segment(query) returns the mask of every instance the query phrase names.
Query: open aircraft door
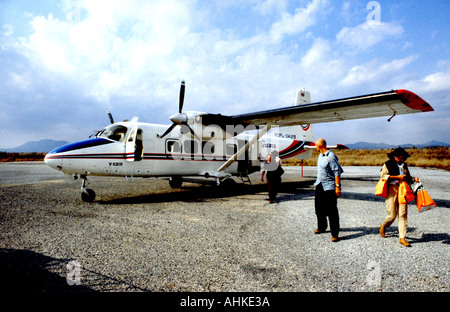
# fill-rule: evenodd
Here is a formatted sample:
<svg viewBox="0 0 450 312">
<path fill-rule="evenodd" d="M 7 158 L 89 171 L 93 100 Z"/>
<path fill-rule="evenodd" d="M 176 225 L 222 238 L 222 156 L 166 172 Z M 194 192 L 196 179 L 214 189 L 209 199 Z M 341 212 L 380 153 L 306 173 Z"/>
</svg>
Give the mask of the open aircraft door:
<svg viewBox="0 0 450 312">
<path fill-rule="evenodd" d="M 131 128 L 130 133 L 126 141 L 125 148 L 125 156 L 127 161 L 135 161 L 135 150 L 136 140 L 138 127 L 139 126 L 135 125 Z"/>
<path fill-rule="evenodd" d="M 131 162 L 134 161 L 138 161 L 142 159 L 143 153 L 143 141 L 142 136 L 143 132 L 142 129 L 139 129 L 137 124 L 136 123 L 131 127 L 130 132 L 125 144 L 125 154 L 126 160 Z M 132 123 L 133 121 L 137 122 L 137 118 L 132 118 Z"/>
<path fill-rule="evenodd" d="M 244 154 L 239 157 L 237 161 L 238 165 L 238 172 L 242 174 L 246 174 L 248 173 L 249 165 L 249 151 L 247 150 L 245 150 Z M 244 147 L 248 142 L 249 141 L 239 140 L 238 141 L 238 149 L 240 149 Z"/>
</svg>

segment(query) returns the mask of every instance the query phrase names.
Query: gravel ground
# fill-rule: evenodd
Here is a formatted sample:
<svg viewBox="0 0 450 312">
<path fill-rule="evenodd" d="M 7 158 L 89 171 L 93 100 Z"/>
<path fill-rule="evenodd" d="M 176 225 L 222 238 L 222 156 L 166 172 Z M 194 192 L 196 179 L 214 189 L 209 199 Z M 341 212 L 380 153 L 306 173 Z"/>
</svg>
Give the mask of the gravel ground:
<svg viewBox="0 0 450 312">
<path fill-rule="evenodd" d="M 80 200 L 80 180 L 72 181 L 41 163 L 0 164 L 0 273 L 2 277 L 1 290 L 73 291 L 238 292 L 436 292 L 448 292 L 450 288 L 449 260 L 450 172 L 411 168 L 412 175 L 420 178 L 439 207 L 419 214 L 414 204 L 409 209 L 407 238 L 413 247 L 407 248 L 399 244 L 397 221 L 388 230 L 384 239 L 378 234 L 379 226 L 385 216 L 384 200 L 373 195 L 380 167 L 344 167 L 343 195 L 338 201 L 341 225 L 340 241 L 332 244 L 330 232 L 315 236 L 314 191 L 315 169 L 307 166 L 302 179 L 298 167 L 285 167 L 283 188 L 278 203 L 268 204 L 265 186 L 259 182 L 259 174 L 251 175 L 252 185 L 239 182 L 233 191 L 225 191 L 207 184 L 184 183 L 182 189 L 171 189 L 165 179 L 90 178 L 90 185 L 97 193 L 96 202 L 89 204 Z"/>
</svg>

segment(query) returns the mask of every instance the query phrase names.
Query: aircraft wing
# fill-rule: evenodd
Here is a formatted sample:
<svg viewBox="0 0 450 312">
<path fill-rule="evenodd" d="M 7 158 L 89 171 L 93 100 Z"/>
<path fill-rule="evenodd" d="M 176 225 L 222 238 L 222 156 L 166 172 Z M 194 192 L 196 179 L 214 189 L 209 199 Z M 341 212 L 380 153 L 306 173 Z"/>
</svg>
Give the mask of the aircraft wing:
<svg viewBox="0 0 450 312">
<path fill-rule="evenodd" d="M 355 119 L 379 117 L 413 113 L 433 111 L 434 109 L 424 100 L 412 92 L 405 90 L 393 90 L 393 91 L 328 101 L 263 111 L 231 116 L 211 115 L 210 123 L 216 121 L 220 123 L 250 125 L 270 125 L 287 126 L 331 122 Z"/>
</svg>

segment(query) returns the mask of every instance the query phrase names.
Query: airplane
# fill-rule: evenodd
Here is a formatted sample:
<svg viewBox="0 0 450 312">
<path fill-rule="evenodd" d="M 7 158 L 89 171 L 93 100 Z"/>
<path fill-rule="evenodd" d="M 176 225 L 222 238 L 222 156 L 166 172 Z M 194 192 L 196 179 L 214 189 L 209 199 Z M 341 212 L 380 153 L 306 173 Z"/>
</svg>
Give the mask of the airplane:
<svg viewBox="0 0 450 312">
<path fill-rule="evenodd" d="M 73 177 L 82 179 L 81 194 L 82 201 L 91 202 L 95 200 L 96 193 L 91 189 L 86 188 L 89 176 L 148 177 L 168 177 L 170 186 L 174 188 L 182 187 L 183 178 L 196 176 L 215 180 L 218 185 L 227 183 L 234 176 L 249 180 L 247 175 L 260 170 L 268 154 L 277 151 L 281 159 L 295 157 L 301 159 L 310 158 L 315 145 L 312 124 L 363 118 L 390 116 L 389 121 L 396 115 L 423 112 L 429 112 L 434 110 L 429 104 L 417 95 L 407 90 L 397 90 L 315 103 L 311 103 L 311 94 L 304 89 L 298 90 L 294 106 L 237 115 L 226 115 L 192 111 L 183 112 L 185 89 L 185 82 L 181 81 L 178 112 L 170 117 L 172 125 L 163 125 L 139 122 L 136 116 L 129 121 L 115 122 L 110 111 L 107 112 L 111 124 L 86 140 L 67 144 L 50 151 L 45 157 L 45 164 Z M 334 146 L 338 148 L 346 148 L 343 146 Z"/>
</svg>

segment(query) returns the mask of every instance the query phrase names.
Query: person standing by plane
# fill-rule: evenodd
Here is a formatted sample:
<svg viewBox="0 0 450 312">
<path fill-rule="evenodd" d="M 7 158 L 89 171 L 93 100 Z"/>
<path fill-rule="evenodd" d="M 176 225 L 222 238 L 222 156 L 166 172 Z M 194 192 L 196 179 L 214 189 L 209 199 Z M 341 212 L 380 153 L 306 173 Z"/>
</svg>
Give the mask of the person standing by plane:
<svg viewBox="0 0 450 312">
<path fill-rule="evenodd" d="M 264 176 L 267 171 L 266 179 L 268 187 L 269 199 L 269 203 L 274 203 L 279 189 L 281 185 L 281 176 L 284 172 L 282 165 L 281 160 L 278 156 L 278 152 L 275 151 L 267 155 L 267 160 L 263 167 L 261 177 L 261 181 L 264 182 Z"/>
<path fill-rule="evenodd" d="M 388 181 L 387 197 L 385 200 L 387 212 L 388 214 L 383 222 L 380 226 L 380 235 L 385 238 L 385 228 L 389 227 L 394 221 L 398 214 L 398 226 L 400 241 L 400 243 L 408 248 L 411 244 L 406 241 L 407 223 L 407 204 L 399 204 L 399 186 L 400 182 L 405 181 L 409 184 L 413 183 L 415 181 L 420 181 L 419 178 L 411 177 L 407 164 L 405 162 L 410 155 L 402 148 L 398 147 L 388 154 L 389 161 L 385 162 L 381 170 L 381 179 Z"/>
<path fill-rule="evenodd" d="M 320 152 L 317 163 L 317 178 L 314 184 L 316 188 L 315 199 L 315 211 L 317 218 L 317 228 L 314 233 L 317 234 L 324 233 L 327 228 L 327 218 L 328 216 L 333 243 L 338 241 L 340 226 L 339 221 L 339 215 L 337 205 L 337 198 L 341 196 L 341 192 L 340 177 L 343 172 L 343 168 L 339 165 L 337 156 L 332 151 L 328 149 L 326 141 L 322 138 L 321 138 L 316 141 L 316 149 Z"/>
</svg>

